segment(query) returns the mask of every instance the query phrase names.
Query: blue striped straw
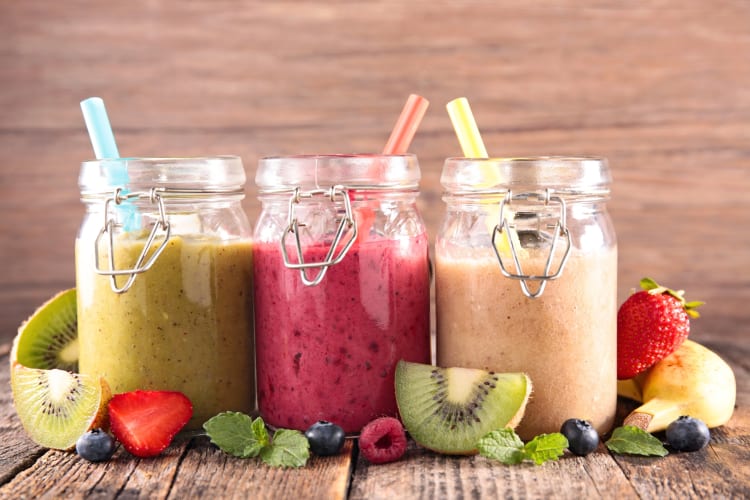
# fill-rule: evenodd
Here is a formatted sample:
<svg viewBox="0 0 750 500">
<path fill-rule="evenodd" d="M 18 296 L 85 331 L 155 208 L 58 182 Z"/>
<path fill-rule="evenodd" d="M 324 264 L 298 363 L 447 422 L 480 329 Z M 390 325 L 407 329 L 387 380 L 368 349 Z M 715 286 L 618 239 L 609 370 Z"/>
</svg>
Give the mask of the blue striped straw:
<svg viewBox="0 0 750 500">
<path fill-rule="evenodd" d="M 120 158 L 114 136 L 103 100 L 98 97 L 92 97 L 81 101 L 80 105 L 96 158 L 102 160 Z M 113 162 L 105 167 L 105 174 L 111 187 L 125 187 L 129 181 L 127 167 L 121 162 Z M 120 205 L 124 220 L 124 230 L 129 231 L 140 228 L 140 219 L 133 204 L 126 201 Z M 123 193 L 128 192 L 124 188 Z"/>
</svg>

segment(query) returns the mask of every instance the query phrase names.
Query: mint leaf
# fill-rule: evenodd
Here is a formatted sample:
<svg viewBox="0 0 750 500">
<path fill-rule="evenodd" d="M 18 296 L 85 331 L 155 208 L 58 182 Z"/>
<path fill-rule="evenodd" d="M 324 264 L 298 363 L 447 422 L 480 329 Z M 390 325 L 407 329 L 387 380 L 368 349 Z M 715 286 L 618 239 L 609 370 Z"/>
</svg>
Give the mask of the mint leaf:
<svg viewBox="0 0 750 500">
<path fill-rule="evenodd" d="M 238 412 L 223 412 L 213 417 L 204 423 L 203 427 L 212 442 L 224 452 L 237 457 L 244 458 L 257 457 L 261 449 L 269 444 L 268 433 L 261 418 L 257 418 L 253 421 L 248 415 Z"/>
<path fill-rule="evenodd" d="M 605 444 L 610 451 L 620 454 L 628 454 L 650 456 L 666 456 L 668 452 L 659 439 L 639 428 L 634 426 L 624 426 L 616 428 L 613 432 L 611 437 Z"/>
<path fill-rule="evenodd" d="M 294 467 L 301 467 L 305 465 L 310 455 L 309 448 L 309 443 L 306 437 L 299 430 L 279 429 L 274 434 L 273 439 L 270 445 L 262 449 L 260 453 L 261 459 L 267 464 L 271 466 Z"/>
<path fill-rule="evenodd" d="M 510 428 L 492 431 L 478 441 L 477 445 L 480 455 L 492 459 L 498 460 L 503 463 L 508 465 L 519 464 L 525 459 L 524 449 L 524 445 L 519 436 Z"/>
<path fill-rule="evenodd" d="M 560 433 L 551 433 L 549 434 L 542 434 L 535 437 L 524 446 L 524 454 L 526 458 L 533 460 L 536 465 L 540 465 L 550 460 L 556 460 L 563 455 L 564 451 L 568 446 L 568 441 L 566 437 Z"/>
</svg>

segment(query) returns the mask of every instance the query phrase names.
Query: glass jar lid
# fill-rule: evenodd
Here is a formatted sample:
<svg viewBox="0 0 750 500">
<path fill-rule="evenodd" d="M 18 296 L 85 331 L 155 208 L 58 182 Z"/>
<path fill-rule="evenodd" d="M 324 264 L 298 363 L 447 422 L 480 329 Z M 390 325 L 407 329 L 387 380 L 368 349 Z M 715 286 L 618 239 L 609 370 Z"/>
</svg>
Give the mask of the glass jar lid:
<svg viewBox="0 0 750 500">
<path fill-rule="evenodd" d="M 557 193 L 600 195 L 608 195 L 611 182 L 611 175 L 606 159 L 595 157 L 542 156 L 544 157 L 501 158 L 476 159 L 472 158 L 448 158 L 445 162 L 441 177 L 441 184 L 449 192 L 456 194 L 477 194 L 498 192 L 549 189 Z"/>
<path fill-rule="evenodd" d="M 396 155 L 362 154 L 349 154 L 347 155 L 302 155 L 265 157 L 260 159 L 255 181 L 260 191 L 265 193 L 284 192 L 299 188 L 304 190 L 325 189 L 335 185 L 339 185 L 355 189 L 417 189 L 420 178 L 420 171 L 416 156 L 412 154 Z"/>
<path fill-rule="evenodd" d="M 244 190 L 246 176 L 241 159 L 236 156 L 216 156 L 212 157 L 178 158 L 132 158 L 106 159 L 86 161 L 82 163 L 79 178 L 79 185 L 82 195 L 110 194 L 118 187 L 133 191 L 144 191 L 155 189 L 210 193 L 231 193 Z"/>
</svg>

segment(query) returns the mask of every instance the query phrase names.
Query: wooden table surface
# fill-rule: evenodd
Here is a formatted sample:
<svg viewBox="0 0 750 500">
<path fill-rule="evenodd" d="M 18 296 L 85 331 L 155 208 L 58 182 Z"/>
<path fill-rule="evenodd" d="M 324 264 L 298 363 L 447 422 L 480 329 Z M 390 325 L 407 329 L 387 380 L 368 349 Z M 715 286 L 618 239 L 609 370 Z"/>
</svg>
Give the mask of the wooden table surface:
<svg viewBox="0 0 750 500">
<path fill-rule="evenodd" d="M 355 455 L 315 461 L 303 471 L 279 471 L 224 458 L 199 439 L 176 447 L 158 461 L 136 461 L 123 456 L 105 466 L 91 466 L 70 455 L 37 449 L 20 434 L 3 381 L 0 428 L 4 429 L 0 459 L 1 494 L 34 496 L 47 487 L 53 496 L 71 493 L 172 496 L 212 491 L 243 493 L 250 487 L 270 497 L 399 497 L 545 496 L 564 492 L 570 496 L 702 496 L 748 497 L 748 464 L 747 363 L 750 316 L 750 73 L 750 4 L 745 0 L 660 0 L 617 2 L 599 0 L 397 1 L 270 2 L 227 0 L 92 2 L 81 0 L 0 0 L 0 257 L 0 343 L 10 341 L 21 321 L 54 292 L 74 285 L 73 243 L 83 212 L 76 183 L 80 162 L 92 156 L 78 103 L 93 94 L 105 98 L 122 156 L 183 156 L 232 154 L 241 155 L 249 178 L 244 206 L 252 221 L 260 212 L 252 179 L 260 155 L 380 150 L 408 93 L 421 93 L 432 103 L 411 148 L 422 166 L 420 206 L 433 243 L 444 211 L 439 180 L 443 159 L 461 153 L 443 105 L 457 96 L 468 96 L 490 153 L 500 156 L 593 155 L 608 157 L 615 180 L 609 206 L 619 239 L 619 293 L 621 302 L 643 275 L 688 291 L 688 297 L 707 301 L 690 336 L 719 349 L 735 366 L 741 391 L 736 417 L 705 453 L 659 460 L 611 457 L 603 451 L 587 459 L 570 458 L 542 467 L 505 468 L 478 458 L 458 460 L 411 450 L 408 460 L 392 466 L 370 467 Z"/>
<path fill-rule="evenodd" d="M 508 466 L 480 457 L 456 457 L 440 455 L 421 448 L 411 442 L 402 460 L 390 464 L 372 465 L 357 454 L 355 441 L 348 440 L 343 453 L 334 457 L 312 457 L 305 468 L 297 469 L 272 468 L 257 460 L 232 458 L 211 445 L 205 436 L 177 440 L 159 458 L 139 459 L 130 455 L 119 446 L 112 461 L 93 465 L 73 453 L 41 449 L 27 438 L 13 410 L 7 370 L 0 370 L 0 419 L 3 431 L 0 443 L 0 498 L 144 498 L 379 499 L 560 498 L 665 499 L 750 498 L 750 347 L 747 343 L 725 342 L 708 344 L 731 364 L 736 374 L 738 386 L 737 408 L 729 424 L 713 430 L 710 444 L 699 452 L 671 454 L 664 458 L 611 455 L 603 445 L 587 457 L 576 457 L 567 452 L 561 459 L 538 466 L 531 464 Z M 618 422 L 634 405 L 629 400 L 620 399 Z M 7 366 L 7 349 L 0 359 L 0 366 Z"/>
</svg>

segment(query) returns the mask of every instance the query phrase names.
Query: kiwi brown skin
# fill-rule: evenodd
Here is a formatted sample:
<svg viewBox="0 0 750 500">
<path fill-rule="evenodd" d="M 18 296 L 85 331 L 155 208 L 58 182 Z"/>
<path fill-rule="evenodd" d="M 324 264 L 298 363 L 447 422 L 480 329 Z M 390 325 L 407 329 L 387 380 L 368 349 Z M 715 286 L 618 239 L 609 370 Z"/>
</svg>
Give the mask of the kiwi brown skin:
<svg viewBox="0 0 750 500">
<path fill-rule="evenodd" d="M 27 368 L 48 369 L 60 369 L 72 372 L 78 372 L 77 325 L 77 298 L 75 289 L 70 289 L 60 292 L 40 306 L 19 328 L 12 353 L 11 361 L 17 361 Z"/>
<path fill-rule="evenodd" d="M 522 419 L 531 391 L 531 380 L 523 373 L 497 373 L 480 370 L 457 368 L 444 369 L 428 365 L 400 361 L 396 369 L 396 394 L 402 421 L 414 440 L 423 447 L 443 454 L 456 455 L 472 455 L 477 453 L 477 444 L 480 438 L 493 430 L 504 428 L 515 428 Z"/>
</svg>

